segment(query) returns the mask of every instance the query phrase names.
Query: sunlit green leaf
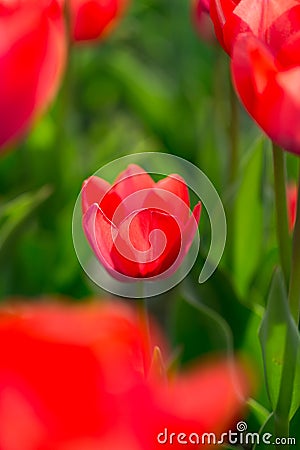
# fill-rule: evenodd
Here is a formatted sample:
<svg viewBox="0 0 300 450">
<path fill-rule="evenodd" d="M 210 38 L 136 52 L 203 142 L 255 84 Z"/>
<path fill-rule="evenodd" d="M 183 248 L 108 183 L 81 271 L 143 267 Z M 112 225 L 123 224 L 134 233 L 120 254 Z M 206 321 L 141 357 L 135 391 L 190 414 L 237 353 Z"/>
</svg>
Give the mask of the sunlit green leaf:
<svg viewBox="0 0 300 450">
<path fill-rule="evenodd" d="M 4 248 L 8 241 L 29 216 L 50 196 L 52 190 L 49 186 L 45 186 L 36 192 L 31 192 L 23 194 L 13 200 L 0 205 L 0 253 Z"/>
<path fill-rule="evenodd" d="M 263 231 L 262 226 L 263 214 L 261 192 L 261 187 L 263 160 L 263 140 L 259 138 L 247 162 L 241 172 L 241 182 L 238 189 L 234 214 L 234 224 L 232 242 L 234 246 L 234 269 L 236 285 L 240 293 L 244 294 L 247 288 L 259 261 L 261 257 Z"/>
<path fill-rule="evenodd" d="M 284 411 L 284 415 L 289 413 L 291 418 L 300 405 L 300 359 L 299 357 L 300 343 L 299 333 L 289 309 L 286 291 L 283 278 L 281 273 L 278 268 L 275 273 L 272 282 L 269 295 L 266 312 L 262 322 L 259 334 L 262 348 L 266 383 L 269 397 L 273 410 L 277 410 L 279 414 Z M 283 384 L 282 381 L 283 367 L 285 372 L 285 379 Z"/>
</svg>

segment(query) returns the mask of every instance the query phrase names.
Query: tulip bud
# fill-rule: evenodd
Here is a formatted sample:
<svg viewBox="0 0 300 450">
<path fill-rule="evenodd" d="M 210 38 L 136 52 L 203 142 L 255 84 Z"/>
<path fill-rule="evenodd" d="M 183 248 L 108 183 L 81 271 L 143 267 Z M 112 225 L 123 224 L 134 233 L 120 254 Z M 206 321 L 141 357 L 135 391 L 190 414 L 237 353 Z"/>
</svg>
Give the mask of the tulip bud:
<svg viewBox="0 0 300 450">
<path fill-rule="evenodd" d="M 204 41 L 211 42 L 215 42 L 215 35 L 212 22 L 209 13 L 210 0 L 194 0 L 192 4 L 192 19 L 196 30 L 199 35 Z"/>
<path fill-rule="evenodd" d="M 111 32 L 123 15 L 128 4 L 128 0 L 69 0 L 70 6 L 70 17 L 72 38 L 75 42 L 92 41 L 102 39 Z"/>
</svg>

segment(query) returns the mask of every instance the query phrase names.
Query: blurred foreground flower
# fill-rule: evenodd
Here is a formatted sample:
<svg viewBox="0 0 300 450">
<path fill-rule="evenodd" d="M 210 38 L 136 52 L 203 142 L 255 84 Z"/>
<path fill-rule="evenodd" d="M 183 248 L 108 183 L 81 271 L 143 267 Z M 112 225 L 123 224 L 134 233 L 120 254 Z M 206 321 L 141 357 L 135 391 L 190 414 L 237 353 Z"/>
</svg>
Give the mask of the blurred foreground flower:
<svg viewBox="0 0 300 450">
<path fill-rule="evenodd" d="M 240 98 L 250 115 L 273 141 L 292 153 L 300 154 L 300 134 L 298 125 L 300 118 L 300 2 L 293 0 L 263 0 L 255 3 L 255 8 L 252 0 L 242 0 L 238 1 L 228 0 L 211 0 L 211 13 L 218 39 L 232 59 L 232 73 L 235 86 Z"/>
<path fill-rule="evenodd" d="M 297 207 L 298 189 L 295 183 L 290 183 L 287 187 L 287 204 L 288 210 L 289 228 L 291 232 L 293 231 L 295 224 L 297 211 Z"/>
<path fill-rule="evenodd" d="M 0 0 L 0 28 L 1 32 L 0 61 L 0 148 L 6 144 L 26 130 L 34 118 L 46 108 L 57 90 L 64 66 L 66 53 L 66 47 L 63 17 L 60 0 L 18 0 L 8 1 Z"/>
<path fill-rule="evenodd" d="M 188 188 L 184 180 L 177 175 L 171 175 L 155 183 L 148 173 L 136 165 L 129 165 L 127 169 L 119 175 L 112 186 L 104 180 L 98 177 L 92 176 L 84 183 L 82 191 L 83 226 L 87 238 L 97 258 L 111 275 L 120 280 L 129 281 L 133 278 L 167 277 L 173 274 L 182 262 L 191 245 L 197 229 L 202 205 L 198 203 L 191 214 Z"/>
<path fill-rule="evenodd" d="M 100 39 L 106 36 L 115 26 L 123 14 L 130 0 L 69 0 L 70 4 L 70 16 L 72 37 L 74 41 L 87 41 Z"/>
<path fill-rule="evenodd" d="M 111 304 L 95 304 L 72 306 L 53 304 L 26 305 L 0 310 L 0 338 L 2 344 L 0 350 L 0 450 L 153 450 L 161 447 L 156 437 L 167 428 L 171 432 L 196 433 L 213 432 L 218 434 L 228 429 L 239 416 L 243 408 L 249 385 L 245 371 L 237 364 L 220 360 L 196 366 L 187 373 L 175 376 L 167 387 L 166 380 L 157 375 L 159 371 L 152 367 L 150 373 L 145 373 L 143 363 L 146 351 L 145 340 L 135 315 L 131 309 L 115 302 Z M 175 440 L 172 444 L 165 444 L 166 448 L 182 448 Z M 159 360 L 154 358 L 154 366 Z M 195 448 L 192 444 L 185 448 Z"/>
</svg>

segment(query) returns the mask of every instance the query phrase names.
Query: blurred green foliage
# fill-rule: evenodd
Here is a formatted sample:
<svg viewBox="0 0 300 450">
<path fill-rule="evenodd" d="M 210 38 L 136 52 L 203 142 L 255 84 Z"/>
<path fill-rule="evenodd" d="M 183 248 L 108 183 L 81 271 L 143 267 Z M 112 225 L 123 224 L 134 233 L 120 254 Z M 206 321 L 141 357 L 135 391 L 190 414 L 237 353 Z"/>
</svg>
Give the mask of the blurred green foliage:
<svg viewBox="0 0 300 450">
<path fill-rule="evenodd" d="M 38 296 L 48 293 L 60 293 L 78 298 L 91 294 L 93 289 L 79 266 L 72 244 L 71 227 L 72 211 L 83 181 L 107 162 L 126 154 L 144 151 L 165 151 L 181 156 L 198 165 L 212 180 L 225 202 L 233 195 L 227 184 L 230 118 L 230 105 L 227 100 L 229 86 L 228 61 L 216 44 L 208 45 L 200 40 L 192 26 L 190 6 L 188 2 L 174 1 L 134 1 L 128 14 L 115 32 L 104 41 L 97 44 L 73 47 L 62 87 L 51 109 L 40 118 L 24 140 L 18 143 L 0 159 L 0 203 L 4 205 L 23 195 L 34 199 L 42 188 L 50 192 L 37 208 L 29 206 L 23 225 L 11 230 L 12 237 L 9 241 L 9 254 L 2 258 L 0 293 L 2 297 L 15 295 Z M 257 131 L 243 116 L 246 123 L 243 140 L 247 149 Z M 203 213 L 202 239 L 209 244 L 209 225 Z"/>
</svg>

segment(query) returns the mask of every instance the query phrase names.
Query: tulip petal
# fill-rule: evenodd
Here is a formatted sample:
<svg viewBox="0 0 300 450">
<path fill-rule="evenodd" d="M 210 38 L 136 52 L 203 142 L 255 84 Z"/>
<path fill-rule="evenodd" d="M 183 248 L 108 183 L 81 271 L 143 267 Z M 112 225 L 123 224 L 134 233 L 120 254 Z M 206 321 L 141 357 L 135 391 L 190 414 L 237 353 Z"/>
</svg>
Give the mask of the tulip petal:
<svg viewBox="0 0 300 450">
<path fill-rule="evenodd" d="M 66 42 L 64 32 L 63 17 L 61 8 L 56 0 L 48 2 L 17 2 L 17 6 L 9 5 L 8 1 L 1 7 L 0 16 L 0 71 L 1 75 L 0 92 L 0 148 L 24 132 L 33 118 L 42 112 L 52 99 L 57 89 L 64 67 L 66 52 Z"/>
<path fill-rule="evenodd" d="M 195 206 L 192 214 L 189 218 L 182 231 L 181 246 L 180 252 L 177 259 L 172 267 L 172 274 L 176 271 L 186 256 L 190 248 L 195 236 L 198 226 L 200 218 L 202 206 L 200 202 Z"/>
<path fill-rule="evenodd" d="M 290 232 L 292 232 L 294 228 L 296 220 L 297 211 L 297 207 L 298 189 L 296 184 L 294 183 L 290 183 L 287 187 L 287 200 L 288 216 L 289 228 Z"/>
<path fill-rule="evenodd" d="M 237 418 L 237 412 L 240 411 L 250 390 L 250 383 L 244 369 L 232 361 L 212 361 L 207 363 L 197 370 L 192 370 L 170 385 L 166 394 L 166 402 L 170 405 L 174 405 L 173 410 L 174 415 L 178 415 L 179 411 L 182 420 L 191 421 L 190 426 L 197 421 L 201 427 L 197 432 L 210 432 L 214 431 L 217 435 L 230 427 Z M 193 395 L 189 394 L 193 391 Z"/>
<path fill-rule="evenodd" d="M 180 249 L 181 237 L 181 233 L 179 225 L 173 217 L 160 211 L 151 209 L 147 209 L 131 215 L 122 222 L 112 253 L 112 257 L 115 265 L 121 262 L 122 266 L 122 271 L 126 270 L 125 274 L 137 277 L 152 277 L 166 270 L 171 266 L 176 259 Z M 134 276 L 132 269 L 136 269 Z"/>
<path fill-rule="evenodd" d="M 155 186 L 154 182 L 150 175 L 143 169 L 137 165 L 131 163 L 116 179 L 113 185 L 113 190 L 119 195 L 121 199 L 125 199 L 125 198 L 139 190 L 149 189 Z"/>
<path fill-rule="evenodd" d="M 300 130 L 298 126 L 300 118 L 300 68 L 296 67 L 288 70 L 283 70 L 276 65 L 274 57 L 263 43 L 252 35 L 248 34 L 238 39 L 233 49 L 232 64 L 232 73 L 236 89 L 244 105 L 251 116 L 270 138 L 287 150 L 300 155 Z"/>
<path fill-rule="evenodd" d="M 128 391 L 132 384 L 139 383 L 143 374 L 139 373 L 146 346 L 132 310 L 121 304 L 109 304 L 97 302 L 91 305 L 49 304 L 41 303 L 37 306 L 20 305 L 13 312 L 11 306 L 7 314 L 2 310 L 0 314 L 0 329 L 1 341 L 7 343 L 0 350 L 0 449 L 12 448 L 25 450 L 40 449 L 90 449 L 89 444 L 97 440 L 100 449 L 114 449 L 113 440 L 109 441 L 112 447 L 106 447 L 106 437 L 123 425 L 123 416 L 122 390 Z M 134 428 L 127 425 L 122 436 L 130 434 L 134 442 Z M 82 443 L 83 447 L 78 447 L 74 444 Z"/>
<path fill-rule="evenodd" d="M 192 214 L 189 219 L 183 231 L 184 241 L 184 256 L 186 255 L 189 250 L 190 247 L 193 240 L 199 224 L 202 206 L 202 205 L 199 201 L 195 207 Z"/>
<path fill-rule="evenodd" d="M 295 66 L 299 66 L 300 42 L 300 32 L 299 30 L 293 34 L 287 39 L 280 43 L 280 47 L 278 52 L 276 55 L 277 60 L 281 66 L 287 69 L 292 68 Z M 300 15 L 300 6 L 298 10 Z M 300 17 L 299 18 L 299 24 L 300 22 Z M 271 47 L 274 48 L 274 46 Z"/>
<path fill-rule="evenodd" d="M 0 381 L 0 442 L 1 448 L 18 448 L 22 441 L 22 449 L 29 450 L 39 447 L 39 443 L 44 440 L 47 435 L 47 430 L 41 418 L 34 407 L 32 399 L 26 397 L 20 390 L 6 384 L 3 389 Z M 15 425 L 12 427 L 12 422 Z"/>
<path fill-rule="evenodd" d="M 110 190 L 111 186 L 108 182 L 96 176 L 92 176 L 84 181 L 82 189 L 82 210 L 84 215 L 88 209 L 91 205 L 95 203 L 100 204 L 101 201 L 106 193 Z"/>
<path fill-rule="evenodd" d="M 231 55 L 233 45 L 237 37 L 242 33 L 247 32 L 251 32 L 265 42 L 278 46 L 283 37 L 292 31 L 294 27 L 293 23 L 297 22 L 293 16 L 296 12 L 292 13 L 290 12 L 300 6 L 298 0 L 223 0 L 211 0 L 211 16 L 214 24 L 217 37 L 222 46 Z M 284 34 L 281 33 L 284 29 Z"/>
<path fill-rule="evenodd" d="M 231 65 L 234 82 L 238 93 L 243 103 L 250 114 L 259 122 L 257 114 L 259 107 L 259 97 L 265 90 L 271 77 L 275 77 L 277 70 L 273 56 L 262 42 L 256 38 L 253 34 L 249 33 L 243 37 L 239 38 L 234 46 Z"/>
<path fill-rule="evenodd" d="M 127 281 L 123 275 L 127 277 L 135 278 L 139 277 L 139 269 L 138 265 L 135 261 L 134 255 L 131 248 L 123 240 L 119 235 L 119 231 L 111 221 L 106 217 L 104 213 L 98 205 L 94 203 L 83 217 L 83 227 L 87 238 L 97 258 L 109 274 L 120 281 Z M 117 249 L 122 249 L 122 253 Z"/>
<path fill-rule="evenodd" d="M 214 433 L 217 440 L 222 434 L 230 429 L 234 430 L 238 419 L 240 418 L 244 408 L 245 400 L 249 395 L 251 387 L 251 381 L 247 371 L 242 365 L 233 360 L 216 359 L 207 361 L 192 368 L 188 371 L 172 379 L 167 386 L 160 382 L 153 383 L 153 395 L 149 397 L 145 391 L 141 389 L 132 395 L 140 400 L 135 406 L 134 414 L 136 429 L 139 437 L 144 444 L 143 449 L 148 450 L 158 450 L 163 446 L 167 448 L 180 448 L 186 443 L 185 448 L 191 449 L 196 448 L 214 448 L 213 441 L 209 446 L 207 437 L 205 442 L 201 442 L 204 433 Z M 143 413 L 146 409 L 148 413 L 147 417 Z M 198 435 L 200 441 L 196 441 Z M 159 436 L 160 441 L 156 441 Z"/>
<path fill-rule="evenodd" d="M 87 211 L 83 217 L 83 228 L 86 236 L 97 258 L 109 273 L 114 274 L 114 264 L 111 258 L 111 252 L 113 245 L 113 238 L 112 233 L 117 233 L 114 224 L 108 219 L 100 208 L 98 204 L 94 203 Z"/>
<path fill-rule="evenodd" d="M 102 450 L 158 450 L 161 446 L 157 439 L 158 435 L 167 428 L 169 434 L 190 433 L 201 435 L 205 432 L 214 432 L 217 436 L 234 426 L 243 409 L 251 387 L 251 379 L 246 368 L 232 358 L 209 360 L 173 377 L 168 385 L 158 376 L 146 378 L 145 374 L 140 373 L 140 367 L 147 344 L 140 329 L 136 314 L 123 304 L 109 304 L 97 301 L 92 304 L 73 305 L 40 303 L 35 305 L 10 306 L 8 311 L 0 311 L 0 340 L 6 344 L 0 347 L 0 418 L 0 447 L 22 449 L 93 450 L 97 447 Z M 164 372 L 160 353 L 156 359 L 158 372 Z M 180 448 L 174 438 L 173 443 L 166 443 L 166 448 Z M 76 333 L 77 326 L 81 332 Z M 195 447 L 188 444 L 186 448 Z"/>
<path fill-rule="evenodd" d="M 99 204 L 100 207 L 106 217 L 116 225 L 122 220 L 124 219 L 126 212 L 126 208 L 121 205 L 121 199 L 112 186 L 106 181 L 101 178 L 96 176 L 92 176 L 87 180 L 83 183 L 82 194 L 82 209 L 84 214 L 91 205 L 95 203 Z M 118 213 L 116 216 L 115 214 L 118 207 Z M 114 219 L 118 220 L 117 223 Z"/>
<path fill-rule="evenodd" d="M 295 6 L 299 5 L 298 0 L 241 0 L 234 10 L 234 14 L 247 24 L 251 32 L 257 37 L 263 39 L 267 39 L 268 35 L 266 34 L 273 23 L 285 13 Z"/>
<path fill-rule="evenodd" d="M 97 40 L 104 37 L 109 33 L 123 13 L 128 2 L 127 0 L 108 0 L 103 2 L 103 0 L 70 0 L 70 9 L 71 21 L 72 35 L 74 42 Z"/>
<path fill-rule="evenodd" d="M 290 4 L 286 2 L 280 2 L 281 11 L 274 17 L 267 30 L 266 42 L 276 56 L 276 59 L 280 59 L 277 52 L 280 52 L 282 47 L 288 45 L 292 41 L 297 39 L 295 35 L 299 34 L 300 8 L 299 2 L 291 2 Z M 291 50 L 290 54 L 291 64 L 295 59 L 296 65 L 299 61 L 299 59 L 295 58 L 298 53 L 293 55 Z M 288 62 L 283 60 L 285 65 Z M 283 8 L 287 9 L 284 12 L 282 9 Z"/>
<path fill-rule="evenodd" d="M 187 208 L 183 205 L 178 210 L 178 201 L 174 208 L 173 215 L 180 218 L 184 221 L 187 220 L 190 206 L 189 193 L 188 188 L 183 178 L 176 174 L 172 174 L 161 180 L 156 183 L 156 187 L 167 191 L 173 193 L 177 197 L 183 201 Z M 167 204 L 171 203 L 169 206 L 169 209 L 172 205 L 173 203 L 167 201 Z"/>
<path fill-rule="evenodd" d="M 223 29 L 226 23 L 230 18 L 235 7 L 237 3 L 232 0 L 210 0 L 210 15 L 214 25 L 216 36 L 225 51 L 230 52 L 231 44 L 225 43 L 223 33 Z"/>
<path fill-rule="evenodd" d="M 208 42 L 215 42 L 215 35 L 212 22 L 209 14 L 210 6 L 210 0 L 194 0 L 192 8 L 192 17 L 194 24 L 195 28 L 197 32 L 201 38 Z"/>
</svg>

